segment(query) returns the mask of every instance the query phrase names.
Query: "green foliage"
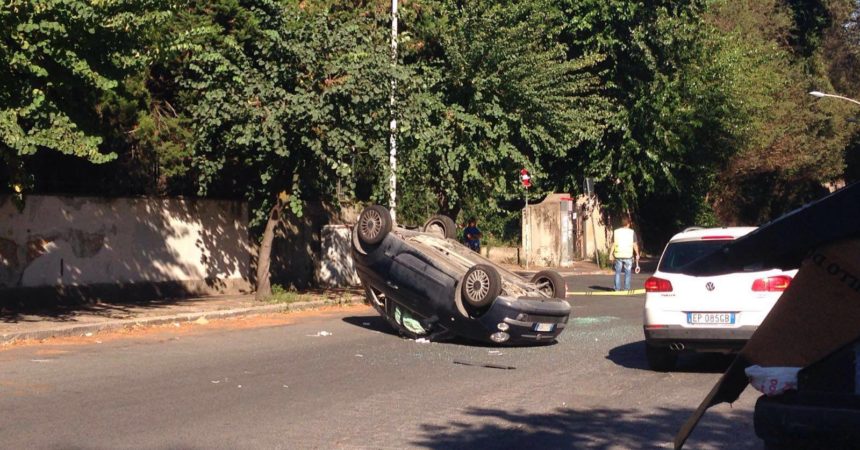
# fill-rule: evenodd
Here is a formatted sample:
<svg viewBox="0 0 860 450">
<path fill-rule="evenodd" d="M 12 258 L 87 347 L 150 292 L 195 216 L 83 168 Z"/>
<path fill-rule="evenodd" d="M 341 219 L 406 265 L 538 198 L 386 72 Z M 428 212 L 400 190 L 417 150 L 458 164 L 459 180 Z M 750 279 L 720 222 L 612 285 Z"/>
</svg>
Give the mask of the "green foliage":
<svg viewBox="0 0 860 450">
<path fill-rule="evenodd" d="M 602 79 L 614 106 L 600 145 L 593 147 L 579 167 L 587 175 L 597 179 L 601 194 L 612 208 L 635 208 L 638 197 L 667 187 L 678 188 L 680 171 L 706 172 L 722 153 L 722 128 L 713 129 L 725 100 L 710 90 L 717 81 L 700 63 L 707 63 L 702 43 L 703 31 L 700 16 L 703 5 L 695 1 L 663 1 L 646 4 L 624 0 L 562 2 L 566 18 L 565 37 L 570 46 L 605 55 Z"/>
<path fill-rule="evenodd" d="M 577 194 L 584 176 L 595 178 L 603 205 L 635 214 L 645 241 L 657 246 L 677 230 L 690 225 L 760 223 L 820 194 L 822 182 L 858 178 L 858 124 L 847 120 L 860 115 L 851 103 L 809 97 L 807 91 L 819 90 L 857 97 L 860 93 L 860 28 L 856 0 L 698 0 L 637 2 L 632 0 L 420 0 L 401 3 L 399 59 L 391 65 L 388 2 L 345 1 L 221 0 L 172 4 L 172 0 L 7 0 L 0 9 L 0 182 L 22 190 L 64 191 L 86 183 L 91 194 L 186 194 L 249 199 L 255 226 L 263 222 L 277 198 L 299 215 L 304 201 L 350 199 L 386 203 L 388 196 L 388 128 L 393 114 L 398 124 L 398 220 L 415 226 L 439 211 L 459 219 L 476 216 L 489 241 L 517 241 L 524 188 L 518 183 L 518 169 L 528 167 L 534 178 L 533 199 L 551 191 Z M 393 80 L 397 95 L 393 111 L 388 102 Z M 65 177 L 66 183 L 37 184 Z"/>
<path fill-rule="evenodd" d="M 272 295 L 266 299 L 271 303 L 287 303 L 285 304 L 295 303 L 303 301 L 311 301 L 315 299 L 309 296 L 303 295 L 292 289 L 287 289 L 280 285 L 276 284 L 272 286 Z"/>
<path fill-rule="evenodd" d="M 552 191 L 565 183 L 552 177 L 578 157 L 576 149 L 595 144 L 602 132 L 600 122 L 606 115 L 607 105 L 600 93 L 599 79 L 591 73 L 600 58 L 594 54 L 585 54 L 568 59 L 566 49 L 557 41 L 562 17 L 550 1 L 461 2 L 440 1 L 406 5 L 403 22 L 410 25 L 402 39 L 402 60 L 414 74 L 397 85 L 403 89 L 398 100 L 401 184 L 407 190 L 422 190 L 413 197 L 424 199 L 431 194 L 439 211 L 455 216 L 466 203 L 487 203 L 487 211 L 494 211 L 499 200 L 523 197 L 517 174 L 520 168 L 527 167 L 538 181 L 536 189 Z"/>
<path fill-rule="evenodd" d="M 18 186 L 30 184 L 23 162 L 40 150 L 52 150 L 84 159 L 93 163 L 104 163 L 116 157 L 115 153 L 103 151 L 100 146 L 103 140 L 94 124 L 100 120 L 99 104 L 103 97 L 116 91 L 124 75 L 144 65 L 154 57 L 146 45 L 156 29 L 171 17 L 168 0 L 128 1 L 121 0 L 100 2 L 79 0 L 9 0 L 0 5 L 0 150 L 8 181 Z"/>
<path fill-rule="evenodd" d="M 772 2 L 733 1 L 714 3 L 711 21 L 715 24 L 712 45 L 715 62 L 725 68 L 721 87 L 733 101 L 731 114 L 723 114 L 734 124 L 735 154 L 727 158 L 723 170 L 717 173 L 712 191 L 721 221 L 758 225 L 821 195 L 823 191 L 821 184 L 842 176 L 844 168 L 843 151 L 856 127 L 845 120 L 858 110 L 846 102 L 820 102 L 806 93 L 811 90 L 831 91 L 827 70 L 818 63 L 822 49 L 813 43 L 821 41 L 825 24 L 835 18 L 820 4 L 814 2 L 807 8 L 796 2 Z M 840 21 L 828 26 L 841 29 Z"/>
<path fill-rule="evenodd" d="M 179 84 L 182 90 L 179 103 L 193 125 L 195 167 L 199 175 L 200 195 L 240 195 L 251 201 L 255 214 L 253 223 L 261 223 L 279 191 L 289 193 L 289 206 L 293 213 L 301 215 L 302 201 L 307 198 L 334 198 L 338 186 L 353 191 L 357 173 L 364 168 L 373 169 L 385 156 L 386 107 L 388 94 L 390 62 L 385 45 L 385 34 L 372 15 L 359 15 L 333 8 L 305 8 L 301 5 L 264 0 L 241 2 L 225 0 L 187 13 L 203 19 L 194 46 L 184 64 Z"/>
</svg>

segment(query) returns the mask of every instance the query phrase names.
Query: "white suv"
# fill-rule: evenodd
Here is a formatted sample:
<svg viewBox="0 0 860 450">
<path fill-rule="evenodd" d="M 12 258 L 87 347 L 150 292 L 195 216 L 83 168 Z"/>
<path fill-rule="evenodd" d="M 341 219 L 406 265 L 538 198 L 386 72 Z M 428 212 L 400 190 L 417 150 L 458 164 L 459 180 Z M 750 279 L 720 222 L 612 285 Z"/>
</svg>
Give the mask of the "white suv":
<svg viewBox="0 0 860 450">
<path fill-rule="evenodd" d="M 697 277 L 682 273 L 685 265 L 752 231 L 754 227 L 708 228 L 693 227 L 673 236 L 664 250 L 655 273 L 645 282 L 646 296 L 644 312 L 644 329 L 648 365 L 654 370 L 665 371 L 674 368 L 679 352 L 712 352 L 729 353 L 738 351 L 752 335 L 796 274 L 797 270 L 785 271 L 776 269 L 739 272 L 716 276 Z"/>
</svg>

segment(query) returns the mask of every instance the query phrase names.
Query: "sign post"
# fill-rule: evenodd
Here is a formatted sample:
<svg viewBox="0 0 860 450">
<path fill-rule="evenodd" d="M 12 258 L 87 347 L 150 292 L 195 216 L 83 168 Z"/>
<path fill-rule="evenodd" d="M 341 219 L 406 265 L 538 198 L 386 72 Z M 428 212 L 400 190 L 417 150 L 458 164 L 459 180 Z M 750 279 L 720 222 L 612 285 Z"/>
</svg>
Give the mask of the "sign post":
<svg viewBox="0 0 860 450">
<path fill-rule="evenodd" d="M 531 215 L 528 209 L 528 194 L 531 183 L 531 178 L 527 169 L 522 168 L 520 172 L 520 179 L 526 190 L 525 199 L 525 205 L 526 223 L 525 225 L 526 231 L 524 235 L 525 270 L 529 268 L 529 249 L 531 246 L 530 236 L 531 232 L 530 221 Z"/>
</svg>

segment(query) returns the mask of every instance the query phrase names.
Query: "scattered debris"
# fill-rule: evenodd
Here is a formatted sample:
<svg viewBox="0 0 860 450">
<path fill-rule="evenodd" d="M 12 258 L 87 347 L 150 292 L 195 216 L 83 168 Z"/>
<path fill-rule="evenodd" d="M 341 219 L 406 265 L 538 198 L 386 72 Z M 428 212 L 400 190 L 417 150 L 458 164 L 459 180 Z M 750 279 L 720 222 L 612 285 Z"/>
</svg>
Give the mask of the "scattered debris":
<svg viewBox="0 0 860 450">
<path fill-rule="evenodd" d="M 288 388 L 290 386 L 286 385 L 283 385 L 284 388 Z"/>
<path fill-rule="evenodd" d="M 503 355 L 503 353 L 501 351 L 497 350 L 491 350 L 487 352 L 491 355 Z"/>
<path fill-rule="evenodd" d="M 355 354 L 356 357 L 363 358 L 364 355 L 362 354 Z"/>
<path fill-rule="evenodd" d="M 415 339 L 415 340 L 416 343 L 427 344 L 431 342 L 428 339 L 424 338 L 417 338 L 419 339 Z"/>
<path fill-rule="evenodd" d="M 220 380 L 211 380 L 211 383 L 216 384 L 220 383 Z"/>
<path fill-rule="evenodd" d="M 326 331 L 321 331 L 313 335 L 306 335 L 309 337 L 314 337 L 329 336 L 333 335 L 333 333 Z"/>
<path fill-rule="evenodd" d="M 454 360 L 453 363 L 461 365 L 481 367 L 498 369 L 507 370 L 512 370 L 517 368 L 513 366 L 502 365 L 487 363 L 474 363 L 463 361 L 458 360 Z"/>
<path fill-rule="evenodd" d="M 30 361 L 32 362 L 41 363 L 48 363 L 53 361 L 54 360 L 46 359 L 34 359 Z"/>
<path fill-rule="evenodd" d="M 178 327 L 182 326 L 177 322 L 173 322 L 172 324 L 173 326 L 178 328 Z"/>
<path fill-rule="evenodd" d="M 92 332 L 88 332 L 83 336 L 89 337 L 93 336 L 93 333 Z"/>
<path fill-rule="evenodd" d="M 577 317 L 570 320 L 575 325 L 582 326 L 605 323 L 621 319 L 619 317 L 611 316 L 590 316 L 586 317 Z"/>
<path fill-rule="evenodd" d="M 202 316 L 193 322 L 200 325 L 205 325 L 209 324 L 209 321 L 204 317 L 206 316 Z"/>
</svg>

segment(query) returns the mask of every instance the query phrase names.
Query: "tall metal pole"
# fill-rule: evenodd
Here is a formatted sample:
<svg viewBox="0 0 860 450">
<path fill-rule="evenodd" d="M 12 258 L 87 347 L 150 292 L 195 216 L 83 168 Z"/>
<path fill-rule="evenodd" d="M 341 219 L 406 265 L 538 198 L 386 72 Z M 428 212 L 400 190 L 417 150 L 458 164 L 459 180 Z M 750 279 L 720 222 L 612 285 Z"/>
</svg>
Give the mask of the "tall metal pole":
<svg viewBox="0 0 860 450">
<path fill-rule="evenodd" d="M 529 268 L 529 256 L 530 252 L 529 250 L 532 244 L 531 241 L 531 215 L 529 210 L 528 199 L 528 194 L 529 190 L 527 185 L 526 188 L 525 204 L 526 220 L 526 232 L 525 259 L 525 269 L 528 270 Z"/>
<path fill-rule="evenodd" d="M 390 199 L 389 204 L 392 221 L 396 224 L 396 194 L 397 182 L 396 178 L 397 164 L 397 141 L 396 137 L 397 131 L 397 127 L 395 106 L 396 78 L 392 75 L 391 82 L 390 105 L 390 112 L 391 116 L 390 123 Z M 397 65 L 397 45 L 398 23 L 398 0 L 392 0 L 391 7 L 391 53 L 392 69 Z"/>
</svg>

